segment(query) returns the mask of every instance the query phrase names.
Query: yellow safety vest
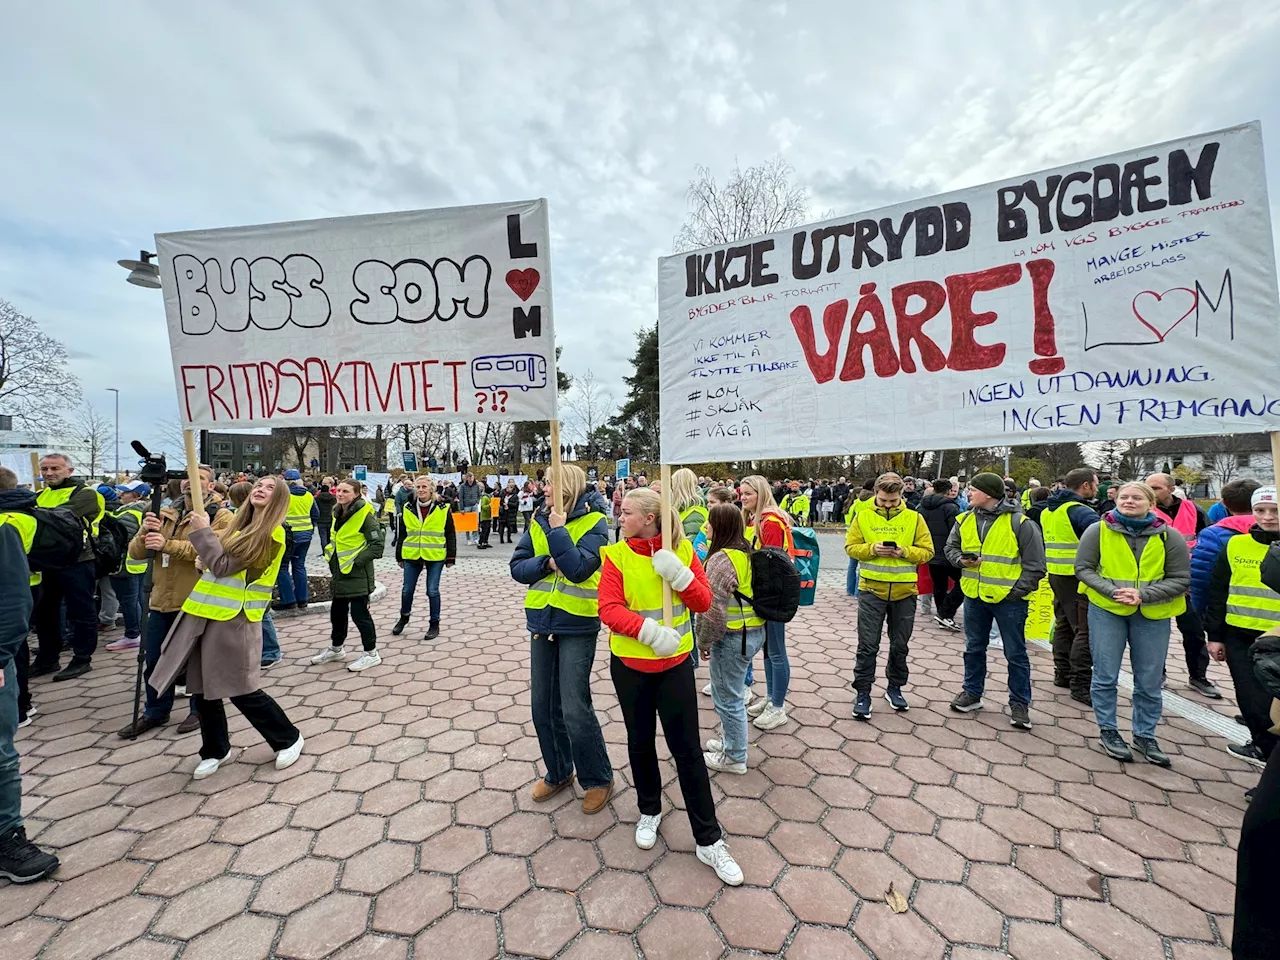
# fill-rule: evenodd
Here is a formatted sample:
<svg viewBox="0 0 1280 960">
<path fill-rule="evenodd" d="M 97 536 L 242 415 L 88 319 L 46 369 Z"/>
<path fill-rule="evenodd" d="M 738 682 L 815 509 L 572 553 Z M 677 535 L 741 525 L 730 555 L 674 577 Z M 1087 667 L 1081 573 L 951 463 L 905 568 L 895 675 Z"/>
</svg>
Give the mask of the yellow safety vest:
<svg viewBox="0 0 1280 960">
<path fill-rule="evenodd" d="M 723 552 L 729 557 L 735 569 L 739 584 L 737 592 L 741 596 L 731 600 L 727 609 L 726 630 L 735 630 L 765 626 L 765 620 L 757 615 L 750 603 L 742 602 L 753 599 L 751 566 L 749 556 L 743 551 L 727 547 Z"/>
<path fill-rule="evenodd" d="M 1103 524 L 1100 533 L 1098 575 L 1111 580 L 1119 587 L 1140 589 L 1144 585 L 1163 579 L 1165 568 L 1165 538 L 1163 534 L 1146 538 L 1139 563 L 1135 559 L 1126 537 Z M 1185 595 L 1163 603 L 1134 606 L 1119 603 L 1088 587 L 1082 581 L 1081 586 L 1093 604 L 1120 616 L 1128 616 L 1140 611 L 1146 619 L 1155 620 L 1169 619 L 1183 613 L 1186 608 Z"/>
<path fill-rule="evenodd" d="M 29 554 L 31 549 L 37 525 L 36 519 L 28 514 L 0 512 L 0 526 L 7 524 L 13 525 L 18 532 L 22 541 L 24 552 Z M 30 572 L 29 579 L 29 585 L 34 586 L 41 582 L 41 572 Z"/>
<path fill-rule="evenodd" d="M 363 519 L 367 516 L 373 514 L 372 506 L 366 501 L 359 510 L 347 518 L 339 528 L 336 512 L 332 522 L 330 542 L 326 546 L 324 552 L 326 559 L 332 560 L 336 557 L 339 571 L 345 575 L 352 571 L 356 559 L 368 543 L 362 532 Z"/>
<path fill-rule="evenodd" d="M 1046 558 L 1047 573 L 1065 576 L 1074 576 L 1074 561 L 1079 545 L 1079 540 L 1070 518 L 1070 509 L 1075 508 L 1090 510 L 1088 506 L 1082 503 L 1072 501 L 1054 508 L 1047 508 L 1041 513 L 1040 522 L 1043 533 Z"/>
<path fill-rule="evenodd" d="M 313 524 L 311 518 L 311 510 L 314 503 L 314 497 L 309 491 L 302 494 L 290 494 L 290 501 L 284 524 L 295 533 L 309 533 L 313 531 Z"/>
<path fill-rule="evenodd" d="M 549 606 L 579 617 L 598 618 L 598 588 L 600 573 L 599 569 L 585 581 L 578 583 L 568 581 L 559 571 L 553 571 L 547 576 L 528 587 L 524 603 L 525 609 L 538 610 Z M 590 512 L 583 516 L 566 522 L 565 528 L 575 545 L 588 532 L 605 519 L 604 513 Z M 539 523 L 532 522 L 529 532 L 535 556 L 550 556 L 549 543 Z"/>
<path fill-rule="evenodd" d="M 625 540 L 602 548 L 602 552 L 618 569 L 623 577 L 625 601 L 629 610 L 644 617 L 663 623 L 663 580 L 653 569 L 651 557 L 638 555 Z M 640 642 L 637 638 L 610 632 L 610 648 L 612 653 L 621 658 L 644 659 L 659 659 L 648 645 Z M 689 611 L 675 594 L 673 598 L 673 626 L 682 636 L 675 656 L 688 653 L 693 647 L 693 636 Z M 682 538 L 673 550 L 684 564 L 691 564 L 693 549 L 688 540 Z"/>
<path fill-rule="evenodd" d="M 686 523 L 690 516 L 697 516 L 699 519 L 700 526 L 709 522 L 709 512 L 707 507 L 699 505 L 693 505 L 681 512 L 680 517 L 682 524 Z"/>
<path fill-rule="evenodd" d="M 1021 501 L 1024 512 L 1030 509 L 1031 503 L 1031 488 L 1027 488 L 1021 495 Z"/>
<path fill-rule="evenodd" d="M 790 527 L 774 513 L 772 521 L 782 526 L 784 533 L 784 548 L 790 556 L 793 552 L 794 543 Z M 756 527 L 752 525 L 744 528 L 744 537 L 753 547 L 758 549 L 763 547 L 763 541 L 756 536 Z M 766 520 L 771 519 L 767 515 Z M 708 529 L 708 536 L 711 534 Z"/>
<path fill-rule="evenodd" d="M 51 508 L 65 505 L 79 488 L 72 486 L 56 489 L 44 487 L 37 496 L 37 505 L 46 508 Z M 98 511 L 91 521 L 92 535 L 96 537 L 99 533 L 101 519 L 105 513 L 105 500 L 101 494 L 94 490 L 94 495 L 97 499 Z"/>
<path fill-rule="evenodd" d="M 869 506 L 874 507 L 874 498 L 869 498 L 865 500 L 855 499 L 846 512 L 846 524 L 851 526 L 854 521 L 854 518 Z"/>
<path fill-rule="evenodd" d="M 1020 577 L 1022 569 L 1018 544 L 1010 513 L 1001 513 L 989 527 L 984 539 L 979 536 L 976 515 L 968 510 L 957 519 L 961 529 L 961 544 L 962 552 L 982 555 L 979 567 L 962 569 L 961 587 L 965 596 L 991 603 L 999 603 L 1006 598 Z"/>
<path fill-rule="evenodd" d="M 229 621 L 242 611 L 250 622 L 261 622 L 271 602 L 273 589 L 284 554 L 285 535 L 283 525 L 273 529 L 272 539 L 278 546 L 271 563 L 253 583 L 247 582 L 247 570 L 242 570 L 228 577 L 218 578 L 206 569 L 182 607 L 183 612 L 216 621 Z M 232 538 L 241 534 L 237 531 Z"/>
<path fill-rule="evenodd" d="M 1264 632 L 1280 625 L 1280 595 L 1263 584 L 1260 577 L 1261 564 L 1269 549 L 1267 544 L 1260 543 L 1248 534 L 1239 534 L 1228 539 L 1226 550 L 1231 572 L 1227 604 L 1226 623 L 1247 630 Z"/>
<path fill-rule="evenodd" d="M 445 529 L 450 509 L 447 502 L 441 501 L 432 505 L 432 508 L 421 521 L 416 510 L 412 504 L 407 504 L 402 514 L 404 522 L 403 541 L 401 547 L 402 560 L 440 561 L 446 559 L 446 540 Z"/>
<path fill-rule="evenodd" d="M 124 569 L 127 574 L 134 575 L 145 573 L 147 566 L 147 560 L 134 560 L 126 553 Z M 142 530 L 143 512 L 141 508 L 135 505 L 122 506 L 116 514 L 129 513 L 136 517 L 139 530 Z"/>
<path fill-rule="evenodd" d="M 865 543 L 874 544 L 892 540 L 900 547 L 914 545 L 918 514 L 904 506 L 892 517 L 886 517 L 877 509 L 863 510 L 857 514 L 855 520 L 861 531 Z M 858 572 L 864 579 L 882 582 L 916 583 L 918 576 L 917 565 L 905 559 L 876 556 L 869 560 L 858 560 Z"/>
</svg>

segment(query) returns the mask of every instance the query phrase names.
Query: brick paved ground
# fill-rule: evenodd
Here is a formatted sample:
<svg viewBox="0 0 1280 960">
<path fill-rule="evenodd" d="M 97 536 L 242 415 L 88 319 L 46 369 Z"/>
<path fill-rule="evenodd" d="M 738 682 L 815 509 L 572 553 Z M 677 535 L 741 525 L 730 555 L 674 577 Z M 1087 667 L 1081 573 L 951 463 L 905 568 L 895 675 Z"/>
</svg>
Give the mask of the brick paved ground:
<svg viewBox="0 0 1280 960">
<path fill-rule="evenodd" d="M 1013 732 L 998 705 L 1006 694 L 997 653 L 986 712 L 964 718 L 945 709 L 960 676 L 960 640 L 919 623 L 912 652 L 912 711 L 894 716 L 879 699 L 871 724 L 850 719 L 851 628 L 855 603 L 842 594 L 839 561 L 829 565 L 818 600 L 790 629 L 792 723 L 766 735 L 753 730 L 747 776 L 714 775 L 718 811 L 748 882 L 727 890 L 695 858 L 669 759 L 664 759 L 670 814 L 654 851 L 640 852 L 633 843 L 634 792 L 628 787 L 624 731 L 601 644 L 593 688 L 621 789 L 606 812 L 587 818 L 568 794 L 543 807 L 528 800 L 540 757 L 529 717 L 521 590 L 506 578 L 504 550 L 479 555 L 465 547 L 459 567 L 445 574 L 445 636 L 422 644 L 423 615 L 405 638 L 389 638 L 399 581 L 375 607 L 385 664 L 362 674 L 305 662 L 328 638 L 323 614 L 279 621 L 287 662 L 269 673 L 265 685 L 306 733 L 307 751 L 292 769 L 276 772 L 268 749 L 231 709 L 236 758 L 209 780 L 193 782 L 198 736 L 176 737 L 175 725 L 130 745 L 114 736 L 130 712 L 132 657 L 101 652 L 89 677 L 70 683 L 35 682 L 40 715 L 19 736 L 29 834 L 63 858 L 57 881 L 0 889 L 0 960 L 321 958 L 478 960 L 499 956 L 587 960 L 746 957 L 905 960 L 1085 960 L 1227 960 L 1242 791 L 1258 778 L 1201 728 L 1169 716 L 1159 732 L 1175 763 L 1172 771 L 1113 762 L 1098 751 L 1092 717 L 1051 686 L 1048 653 L 1034 651 L 1034 731 Z M 895 916 L 883 902 L 890 883 L 910 897 L 910 911 Z M 709 698 L 702 698 L 705 733 L 716 724 Z"/>
</svg>

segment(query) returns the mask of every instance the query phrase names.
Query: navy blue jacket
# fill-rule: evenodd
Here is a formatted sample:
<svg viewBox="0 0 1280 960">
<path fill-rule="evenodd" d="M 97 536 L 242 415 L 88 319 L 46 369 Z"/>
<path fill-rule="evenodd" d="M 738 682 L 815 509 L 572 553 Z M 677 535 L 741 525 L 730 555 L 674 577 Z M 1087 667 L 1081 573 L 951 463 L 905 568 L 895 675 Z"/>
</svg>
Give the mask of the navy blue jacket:
<svg viewBox="0 0 1280 960">
<path fill-rule="evenodd" d="M 602 564 L 601 549 L 609 543 L 607 519 L 601 519 L 575 544 L 565 528 L 550 528 L 546 511 L 538 510 L 531 521 L 538 524 L 546 537 L 550 552 L 563 578 L 574 583 L 580 583 L 588 579 L 599 570 Z M 581 617 L 569 614 L 562 610 L 548 606 L 540 610 L 526 609 L 527 625 L 530 632 L 536 635 L 561 634 L 596 634 L 601 626 L 598 617 Z M 535 556 L 530 534 L 525 532 L 514 550 L 510 563 L 511 575 L 518 582 L 529 586 L 550 574 L 547 556 Z M 595 490 L 584 493 L 566 519 L 573 520 L 592 512 L 591 500 Z"/>
<path fill-rule="evenodd" d="M 5 669 L 13 660 L 28 632 L 33 603 L 29 582 L 29 569 L 22 538 L 14 525 L 7 523 L 0 527 L 0 670 Z"/>
<path fill-rule="evenodd" d="M 1191 555 L 1190 605 L 1202 618 L 1206 615 L 1209 601 L 1210 585 L 1218 558 L 1229 539 L 1235 535 L 1248 532 L 1255 522 L 1251 514 L 1231 516 L 1204 529 L 1197 538 L 1196 545 Z"/>
</svg>

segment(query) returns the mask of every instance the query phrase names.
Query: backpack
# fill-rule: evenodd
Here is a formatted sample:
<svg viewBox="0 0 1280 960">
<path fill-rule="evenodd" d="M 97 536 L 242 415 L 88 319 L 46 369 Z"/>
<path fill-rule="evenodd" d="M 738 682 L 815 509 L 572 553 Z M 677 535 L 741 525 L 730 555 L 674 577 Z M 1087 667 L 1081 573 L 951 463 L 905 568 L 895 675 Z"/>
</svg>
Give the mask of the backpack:
<svg viewBox="0 0 1280 960">
<path fill-rule="evenodd" d="M 99 522 L 99 533 L 94 537 L 89 520 L 82 521 L 84 529 L 94 556 L 96 576 L 99 578 L 118 574 L 122 568 L 126 556 L 130 538 L 124 525 L 114 514 L 104 513 Z"/>
<path fill-rule="evenodd" d="M 820 554 L 820 549 L 814 530 L 808 527 L 792 527 L 793 549 L 792 554 L 800 580 L 799 605 L 812 606 L 815 600 Z"/>
<path fill-rule="evenodd" d="M 749 602 L 758 616 L 768 621 L 789 623 L 795 616 L 800 602 L 801 586 L 801 577 L 790 555 L 783 549 L 775 547 L 761 547 L 752 551 L 749 558 L 751 566 L 753 595 Z M 746 599 L 734 591 L 741 603 Z"/>
<path fill-rule="evenodd" d="M 34 572 L 49 572 L 65 570 L 78 562 L 84 547 L 85 533 L 81 522 L 67 506 L 47 507 L 35 506 L 26 511 L 36 520 L 36 528 L 28 558 L 30 569 Z"/>
</svg>

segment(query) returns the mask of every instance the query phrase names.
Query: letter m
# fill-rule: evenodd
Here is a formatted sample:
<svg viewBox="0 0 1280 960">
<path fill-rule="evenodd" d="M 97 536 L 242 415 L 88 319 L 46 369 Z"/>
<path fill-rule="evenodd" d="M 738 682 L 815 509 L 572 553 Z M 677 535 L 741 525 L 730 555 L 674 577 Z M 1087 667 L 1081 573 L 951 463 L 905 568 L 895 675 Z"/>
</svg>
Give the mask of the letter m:
<svg viewBox="0 0 1280 960">
<path fill-rule="evenodd" d="M 513 335 L 515 339 L 523 339 L 527 336 L 541 337 L 541 307 L 536 305 L 529 308 L 527 312 L 524 307 L 519 306 L 513 307 Z"/>
<path fill-rule="evenodd" d="M 1209 312 L 1215 314 L 1223 307 L 1225 299 L 1225 307 L 1228 313 L 1228 339 L 1234 340 L 1234 305 L 1233 286 L 1230 268 L 1225 270 L 1216 302 L 1212 299 L 1197 280 L 1195 286 L 1196 298 L 1196 336 L 1200 336 L 1201 316 L 1202 306 L 1207 306 Z"/>
</svg>

